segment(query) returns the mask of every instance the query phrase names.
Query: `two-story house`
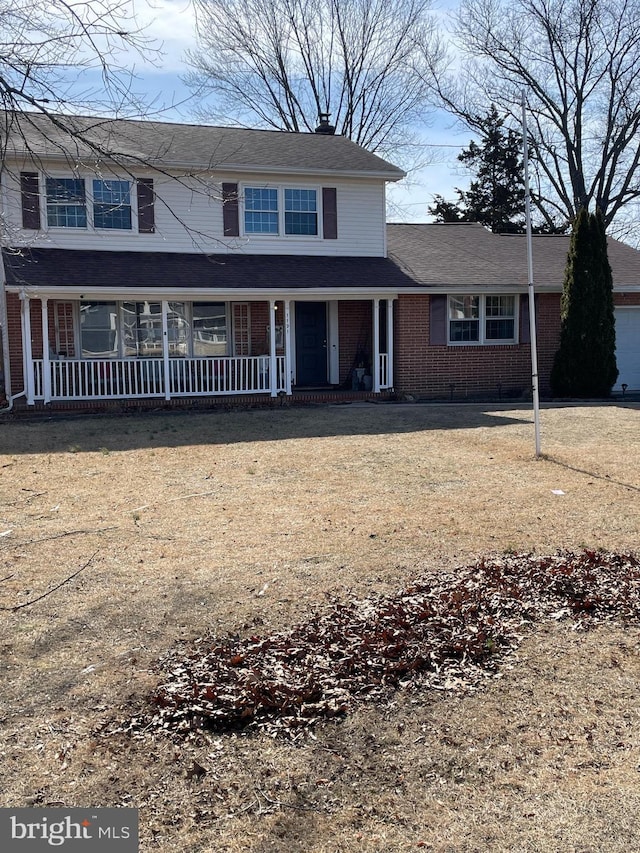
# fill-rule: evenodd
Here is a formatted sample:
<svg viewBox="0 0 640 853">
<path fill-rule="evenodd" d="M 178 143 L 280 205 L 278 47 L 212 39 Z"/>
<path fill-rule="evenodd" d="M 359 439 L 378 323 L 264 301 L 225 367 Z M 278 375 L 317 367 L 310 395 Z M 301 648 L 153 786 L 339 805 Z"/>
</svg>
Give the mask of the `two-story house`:
<svg viewBox="0 0 640 853">
<path fill-rule="evenodd" d="M 132 404 L 182 404 L 196 400 L 249 402 L 281 396 L 327 400 L 337 396 L 389 396 L 392 392 L 436 399 L 518 396 L 529 393 L 531 381 L 526 241 L 524 235 L 495 235 L 477 224 L 386 225 L 386 186 L 403 177 L 403 171 L 339 135 L 322 119 L 316 133 L 290 133 L 137 121 L 74 118 L 78 134 L 71 137 L 40 116 L 19 117 L 6 142 L 0 191 L 6 281 L 0 291 L 5 382 L 10 404 L 80 407 L 122 400 Z M 616 391 L 640 389 L 640 252 L 609 239 L 609 255 L 614 277 L 620 375 Z M 560 328 L 560 299 L 569 238 L 536 236 L 533 240 L 540 389 L 546 395 Z"/>
<path fill-rule="evenodd" d="M 137 399 L 171 400 L 200 397 L 292 394 L 292 389 L 346 388 L 379 393 L 392 387 L 393 322 L 392 301 L 406 277 L 386 256 L 385 185 L 404 177 L 401 170 L 343 137 L 333 135 L 325 120 L 313 135 L 161 123 L 76 118 L 77 138 L 58 131 L 48 120 L 32 116 L 8 140 L 2 180 L 2 205 L 10 249 L 4 252 L 8 330 L 8 394 L 25 396 L 26 403 Z"/>
</svg>

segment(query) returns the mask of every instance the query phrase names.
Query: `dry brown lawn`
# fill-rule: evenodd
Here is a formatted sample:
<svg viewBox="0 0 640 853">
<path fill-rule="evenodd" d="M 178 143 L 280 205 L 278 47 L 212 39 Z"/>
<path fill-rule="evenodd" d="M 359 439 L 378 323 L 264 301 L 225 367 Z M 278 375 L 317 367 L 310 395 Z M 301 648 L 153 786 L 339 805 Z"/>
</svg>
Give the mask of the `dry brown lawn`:
<svg viewBox="0 0 640 853">
<path fill-rule="evenodd" d="M 102 728 L 145 707 L 146 698 L 160 677 L 155 664 L 168 648 L 212 630 L 220 634 L 265 633 L 294 624 L 333 595 L 347 597 L 394 591 L 419 577 L 470 563 L 480 555 L 509 551 L 551 553 L 561 548 L 637 551 L 640 483 L 640 408 L 635 404 L 549 408 L 542 411 L 543 459 L 534 459 L 532 414 L 524 409 L 386 404 L 0 422 L 0 646 L 2 657 L 0 806 L 48 805 L 136 806 L 140 808 L 141 851 L 230 853 L 396 851 L 626 851 L 640 850 L 640 626 L 612 624 L 577 632 L 571 622 L 540 623 L 488 687 L 475 693 L 398 692 L 385 707 L 363 707 L 342 723 L 327 723 L 294 745 L 262 735 L 201 735 L 186 743 L 168 735 L 138 740 Z"/>
</svg>

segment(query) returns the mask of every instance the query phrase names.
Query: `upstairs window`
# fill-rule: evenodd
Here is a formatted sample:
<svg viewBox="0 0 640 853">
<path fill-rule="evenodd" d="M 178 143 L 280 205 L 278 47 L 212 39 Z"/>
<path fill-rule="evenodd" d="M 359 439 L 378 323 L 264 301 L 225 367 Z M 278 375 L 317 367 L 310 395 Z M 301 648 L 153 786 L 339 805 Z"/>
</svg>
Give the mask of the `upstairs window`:
<svg viewBox="0 0 640 853">
<path fill-rule="evenodd" d="M 132 230 L 131 194 L 129 181 L 115 180 L 93 180 L 93 224 L 96 229 L 113 229 Z"/>
<path fill-rule="evenodd" d="M 77 228 L 87 228 L 87 217 L 84 179 L 66 178 L 46 178 L 47 211 L 47 222 L 50 227 Z"/>
<path fill-rule="evenodd" d="M 319 231 L 318 191 L 314 189 L 266 187 L 246 187 L 243 192 L 244 202 L 244 234 L 251 235 L 317 236 Z"/>
<path fill-rule="evenodd" d="M 516 343 L 516 300 L 514 294 L 504 295 L 449 295 L 448 301 L 449 344 L 471 344 Z"/>
<path fill-rule="evenodd" d="M 279 231 L 278 200 L 278 191 L 274 188 L 246 188 L 244 192 L 245 212 L 244 216 L 245 222 L 245 234 L 266 234 L 277 235 Z"/>
<path fill-rule="evenodd" d="M 318 235 L 317 195 L 316 191 L 311 189 L 284 189 L 284 200 L 285 234 L 292 235 Z"/>
</svg>

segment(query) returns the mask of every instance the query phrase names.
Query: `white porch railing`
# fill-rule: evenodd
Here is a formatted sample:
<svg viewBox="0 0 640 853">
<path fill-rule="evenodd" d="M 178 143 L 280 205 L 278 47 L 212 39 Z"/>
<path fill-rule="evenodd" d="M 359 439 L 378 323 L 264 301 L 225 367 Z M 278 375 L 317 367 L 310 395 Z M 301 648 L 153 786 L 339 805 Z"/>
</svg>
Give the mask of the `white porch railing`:
<svg viewBox="0 0 640 853">
<path fill-rule="evenodd" d="M 379 353 L 380 386 L 381 390 L 393 387 L 392 379 L 389 374 L 389 357 L 387 353 Z"/>
<path fill-rule="evenodd" d="M 168 390 L 165 385 L 165 365 L 163 359 L 67 359 L 50 361 L 50 399 L 56 400 L 116 399 L 146 397 L 204 396 L 270 392 L 270 358 L 266 356 L 242 357 L 169 359 Z M 45 399 L 44 374 L 44 361 L 36 358 L 33 362 L 34 374 L 34 399 Z M 277 391 L 285 390 L 285 356 L 277 356 L 276 361 Z"/>
</svg>

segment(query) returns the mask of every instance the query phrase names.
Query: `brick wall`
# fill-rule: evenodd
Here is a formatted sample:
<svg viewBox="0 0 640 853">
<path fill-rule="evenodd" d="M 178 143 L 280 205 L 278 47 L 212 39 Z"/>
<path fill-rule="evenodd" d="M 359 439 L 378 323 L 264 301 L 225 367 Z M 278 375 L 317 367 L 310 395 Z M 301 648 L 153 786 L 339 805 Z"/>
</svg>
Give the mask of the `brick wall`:
<svg viewBox="0 0 640 853">
<path fill-rule="evenodd" d="M 396 304 L 395 317 L 395 391 L 426 397 L 458 400 L 486 395 L 508 397 L 516 397 L 529 393 L 531 386 L 530 344 L 487 346 L 439 346 L 430 344 L 430 297 L 418 295 L 400 296 Z M 559 339 L 559 316 L 560 294 L 537 294 L 536 301 L 539 379 L 540 393 L 549 393 L 549 375 Z"/>
<path fill-rule="evenodd" d="M 356 365 L 356 356 L 359 351 L 365 351 L 369 361 L 369 369 L 371 369 L 372 345 L 372 308 L 373 304 L 371 300 L 359 300 L 357 301 L 343 301 L 339 303 L 338 319 L 340 348 L 339 359 L 339 380 L 341 385 L 349 382 L 352 370 Z"/>
</svg>

